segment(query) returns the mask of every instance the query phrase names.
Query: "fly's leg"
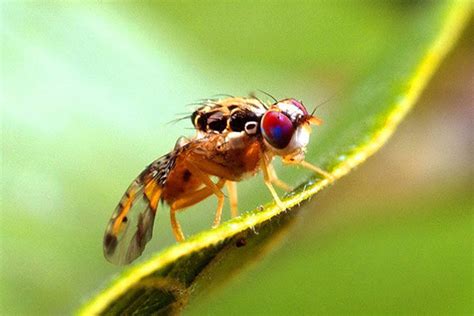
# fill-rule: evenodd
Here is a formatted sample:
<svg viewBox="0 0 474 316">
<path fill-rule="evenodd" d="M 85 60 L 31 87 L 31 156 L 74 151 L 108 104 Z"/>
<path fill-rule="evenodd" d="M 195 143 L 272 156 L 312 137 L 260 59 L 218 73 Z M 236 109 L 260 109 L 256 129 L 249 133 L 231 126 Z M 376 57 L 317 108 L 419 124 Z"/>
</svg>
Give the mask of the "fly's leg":
<svg viewBox="0 0 474 316">
<path fill-rule="evenodd" d="M 271 162 L 267 164 L 268 168 L 269 175 L 270 177 L 270 181 L 277 186 L 282 189 L 288 192 L 292 190 L 292 187 L 287 184 L 283 181 L 279 179 Z"/>
<path fill-rule="evenodd" d="M 326 171 L 304 160 L 300 161 L 287 160 L 283 159 L 283 162 L 287 164 L 290 164 L 299 165 L 305 168 L 321 175 L 325 178 L 329 180 L 334 180 L 334 176 L 329 173 Z"/>
<path fill-rule="evenodd" d="M 207 186 L 173 202 L 170 207 L 170 216 L 173 233 L 177 241 L 180 242 L 184 240 L 185 238 L 180 225 L 176 218 L 176 212 L 182 211 L 187 207 L 194 205 L 205 199 L 214 193 L 213 189 Z M 218 183 L 214 185 L 219 189 L 223 187 L 226 181 L 224 179 L 220 179 Z"/>
<path fill-rule="evenodd" d="M 222 212 L 224 204 L 224 200 L 225 196 L 217 185 L 210 179 L 209 175 L 202 171 L 192 163 L 188 161 L 188 169 L 197 177 L 209 188 L 211 189 L 213 193 L 217 196 L 218 202 L 217 208 L 213 224 L 213 228 L 218 226 L 221 221 Z"/>
<path fill-rule="evenodd" d="M 232 181 L 228 181 L 226 184 L 227 190 L 229 194 L 230 205 L 231 209 L 231 216 L 233 217 L 237 217 L 238 215 L 238 199 L 237 186 L 236 182 Z"/>
<path fill-rule="evenodd" d="M 178 212 L 179 211 L 185 208 L 196 204 L 200 202 L 208 197 L 214 193 L 213 189 L 207 186 L 205 187 L 200 189 L 193 192 L 192 192 L 185 197 L 178 199 L 171 204 L 171 206 L 175 208 Z M 220 189 L 223 187 L 226 182 L 226 180 L 225 179 L 221 179 L 214 185 L 216 186 Z"/>
<path fill-rule="evenodd" d="M 172 207 L 170 209 L 170 217 L 172 229 L 174 235 L 176 240 L 179 242 L 180 242 L 184 241 L 185 238 L 180 225 L 176 218 L 176 211 L 178 211 L 179 210 Z"/>
<path fill-rule="evenodd" d="M 331 180 L 335 179 L 334 178 L 331 174 L 324 170 L 308 162 L 303 160 L 302 162 L 301 160 L 298 164 L 305 168 L 313 171 L 320 174 L 326 178 Z"/>
<path fill-rule="evenodd" d="M 270 173 L 267 161 L 266 160 L 264 156 L 262 160 L 261 158 L 261 166 L 263 173 L 264 180 L 265 184 L 271 193 L 278 207 L 282 210 L 286 209 L 285 208 L 277 193 L 274 188 L 272 184 Z"/>
</svg>

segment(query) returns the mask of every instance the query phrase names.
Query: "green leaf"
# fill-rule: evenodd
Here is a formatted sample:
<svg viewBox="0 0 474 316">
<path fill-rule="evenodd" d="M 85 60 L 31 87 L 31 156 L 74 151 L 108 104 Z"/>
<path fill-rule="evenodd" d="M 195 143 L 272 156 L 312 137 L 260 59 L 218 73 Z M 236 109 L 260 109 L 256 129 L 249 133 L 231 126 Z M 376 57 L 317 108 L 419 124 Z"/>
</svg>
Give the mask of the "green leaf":
<svg viewBox="0 0 474 316">
<path fill-rule="evenodd" d="M 84 315 L 94 314 L 173 313 L 180 311 L 192 299 L 199 299 L 199 295 L 213 286 L 220 284 L 246 265 L 262 256 L 285 235 L 298 214 L 299 206 L 335 180 L 344 176 L 378 150 L 390 137 L 417 99 L 441 61 L 453 46 L 472 12 L 469 2 L 424 3 L 422 10 L 410 21 L 404 21 L 403 33 L 407 35 L 399 42 L 388 45 L 381 55 L 376 57 L 369 71 L 360 75 L 358 80 L 354 81 L 352 90 L 338 100 L 338 110 L 334 117 L 327 118 L 327 129 L 315 145 L 308 149 L 308 161 L 317 163 L 334 175 L 334 180 L 322 179 L 316 175 L 311 177 L 283 199 L 286 209 L 284 212 L 271 203 L 224 223 L 217 228 L 202 232 L 181 243 L 170 247 L 152 258 L 129 269 L 79 311 Z"/>
</svg>

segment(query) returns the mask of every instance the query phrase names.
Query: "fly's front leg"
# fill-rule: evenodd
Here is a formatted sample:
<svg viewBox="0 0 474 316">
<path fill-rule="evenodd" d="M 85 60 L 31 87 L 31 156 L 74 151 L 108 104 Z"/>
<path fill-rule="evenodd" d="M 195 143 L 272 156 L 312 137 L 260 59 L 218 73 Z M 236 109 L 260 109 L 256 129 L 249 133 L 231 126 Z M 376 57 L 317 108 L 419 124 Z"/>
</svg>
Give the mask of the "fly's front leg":
<svg viewBox="0 0 474 316">
<path fill-rule="evenodd" d="M 322 169 L 304 160 L 300 161 L 294 161 L 290 159 L 283 159 L 284 164 L 290 164 L 299 165 L 305 168 L 321 175 L 325 178 L 329 180 L 334 180 L 334 176 Z"/>
<path fill-rule="evenodd" d="M 271 182 L 287 192 L 292 191 L 292 187 L 287 184 L 283 181 L 279 179 L 271 162 L 267 164 L 268 168 L 270 179 Z"/>
<path fill-rule="evenodd" d="M 261 160 L 261 166 L 265 183 L 267 187 L 271 193 L 276 203 L 281 210 L 284 210 L 285 208 L 277 193 L 274 188 L 272 184 L 270 173 L 267 161 L 266 160 L 264 156 Z"/>
<path fill-rule="evenodd" d="M 238 215 L 238 205 L 237 186 L 236 182 L 232 181 L 228 181 L 226 184 L 228 193 L 229 193 L 229 197 L 231 210 L 231 216 L 233 217 L 237 217 Z"/>
</svg>

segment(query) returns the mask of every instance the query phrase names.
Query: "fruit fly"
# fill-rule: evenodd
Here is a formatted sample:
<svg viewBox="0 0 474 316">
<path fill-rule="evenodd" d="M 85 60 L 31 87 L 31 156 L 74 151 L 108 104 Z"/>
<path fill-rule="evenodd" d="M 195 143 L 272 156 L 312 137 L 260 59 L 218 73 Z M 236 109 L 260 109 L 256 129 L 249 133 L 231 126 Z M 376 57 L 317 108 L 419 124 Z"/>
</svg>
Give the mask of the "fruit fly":
<svg viewBox="0 0 474 316">
<path fill-rule="evenodd" d="M 321 125 L 321 120 L 307 111 L 303 103 L 292 98 L 284 99 L 268 105 L 255 97 L 237 98 L 233 96 L 221 99 L 204 101 L 190 116 L 197 134 L 192 138 L 180 138 L 172 151 L 151 163 L 131 184 L 118 204 L 107 226 L 103 243 L 105 257 L 111 262 L 118 264 L 128 264 L 141 255 L 152 236 L 155 215 L 160 201 L 169 205 L 172 231 L 177 241 L 183 241 L 185 238 L 175 214 L 213 195 L 217 196 L 217 207 L 214 218 L 213 227 L 220 225 L 225 196 L 222 190 L 225 185 L 229 196 L 232 217 L 238 216 L 236 183 L 262 170 L 265 183 L 279 208 L 285 209 L 273 185 L 289 191 L 289 186 L 278 178 L 272 165 L 273 158 L 279 155 L 284 163 L 299 165 L 330 178 L 325 171 L 305 161 L 304 158 L 311 131 L 311 125 Z"/>
</svg>

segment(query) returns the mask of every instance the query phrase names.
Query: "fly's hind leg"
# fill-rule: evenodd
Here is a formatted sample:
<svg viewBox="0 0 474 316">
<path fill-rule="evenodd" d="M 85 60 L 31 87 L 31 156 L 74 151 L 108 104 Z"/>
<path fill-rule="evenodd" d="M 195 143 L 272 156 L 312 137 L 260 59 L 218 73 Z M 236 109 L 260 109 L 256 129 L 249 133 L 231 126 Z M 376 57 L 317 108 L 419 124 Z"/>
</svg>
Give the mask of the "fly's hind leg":
<svg viewBox="0 0 474 316">
<path fill-rule="evenodd" d="M 170 216 L 173 233 L 177 241 L 182 242 L 185 238 L 180 225 L 176 218 L 176 212 L 182 211 L 187 207 L 194 205 L 205 199 L 214 193 L 213 189 L 207 186 L 173 202 L 170 207 Z M 226 181 L 224 179 L 220 179 L 215 185 L 219 189 L 223 187 Z"/>
<path fill-rule="evenodd" d="M 174 235 L 176 240 L 179 242 L 185 241 L 184 240 L 185 238 L 180 225 L 176 218 L 176 212 L 180 209 L 177 209 L 172 206 L 171 205 L 170 212 L 170 217 L 172 229 Z"/>
<path fill-rule="evenodd" d="M 210 179 L 209 175 L 202 171 L 197 166 L 190 162 L 188 162 L 188 169 L 204 183 L 207 187 L 211 189 L 213 193 L 217 196 L 218 202 L 217 208 L 213 224 L 213 228 L 218 226 L 220 224 L 224 202 L 225 197 L 220 188 Z"/>
<path fill-rule="evenodd" d="M 232 181 L 228 181 L 226 184 L 227 190 L 229 194 L 230 205 L 231 209 L 231 216 L 233 217 L 237 217 L 238 215 L 238 201 L 237 190 L 237 186 L 236 182 Z"/>
</svg>

